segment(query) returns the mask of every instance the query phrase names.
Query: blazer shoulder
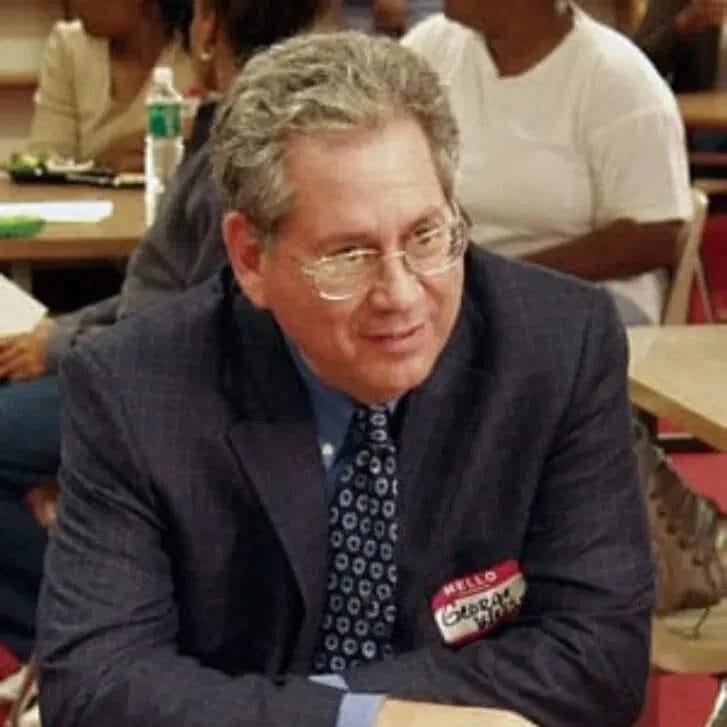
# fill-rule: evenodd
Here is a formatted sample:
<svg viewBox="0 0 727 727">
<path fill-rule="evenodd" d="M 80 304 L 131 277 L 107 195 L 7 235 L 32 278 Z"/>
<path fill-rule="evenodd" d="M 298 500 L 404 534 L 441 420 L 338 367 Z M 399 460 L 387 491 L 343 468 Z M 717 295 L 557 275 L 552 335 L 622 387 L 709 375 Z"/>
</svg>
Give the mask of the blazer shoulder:
<svg viewBox="0 0 727 727">
<path fill-rule="evenodd" d="M 81 343 L 73 349 L 81 358 L 91 358 L 104 366 L 112 374 L 122 378 L 157 374 L 166 376 L 193 375 L 209 370 L 209 362 L 220 355 L 222 344 L 220 332 L 220 319 L 223 314 L 225 296 L 221 275 L 216 275 L 208 280 L 164 302 L 134 314 L 117 322 L 99 335 Z"/>
<path fill-rule="evenodd" d="M 501 321 L 508 328 L 518 327 L 530 331 L 560 322 L 567 332 L 568 327 L 584 321 L 594 305 L 609 307 L 610 297 L 607 292 L 590 282 L 545 267 L 522 261 L 505 258 L 475 246 L 467 256 L 466 295 L 488 319 Z"/>
</svg>

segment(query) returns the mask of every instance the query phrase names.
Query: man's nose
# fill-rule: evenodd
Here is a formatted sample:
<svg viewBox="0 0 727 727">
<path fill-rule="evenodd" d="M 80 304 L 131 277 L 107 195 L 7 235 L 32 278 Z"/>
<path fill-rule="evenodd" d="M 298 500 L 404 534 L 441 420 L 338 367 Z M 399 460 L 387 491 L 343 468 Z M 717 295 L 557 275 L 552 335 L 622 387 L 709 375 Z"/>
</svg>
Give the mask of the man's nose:
<svg viewBox="0 0 727 727">
<path fill-rule="evenodd" d="M 421 293 L 421 284 L 419 278 L 408 269 L 402 252 L 384 256 L 381 260 L 381 267 L 378 279 L 372 289 L 372 302 L 377 305 L 388 308 L 403 309 L 409 307 L 417 300 Z"/>
</svg>

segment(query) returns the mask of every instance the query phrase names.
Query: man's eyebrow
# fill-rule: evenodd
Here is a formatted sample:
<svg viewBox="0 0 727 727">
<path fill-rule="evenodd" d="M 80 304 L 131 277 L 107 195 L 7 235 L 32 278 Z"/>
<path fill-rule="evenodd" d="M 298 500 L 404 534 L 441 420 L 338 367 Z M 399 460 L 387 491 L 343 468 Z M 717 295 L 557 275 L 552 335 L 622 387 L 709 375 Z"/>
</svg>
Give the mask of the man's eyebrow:
<svg viewBox="0 0 727 727">
<path fill-rule="evenodd" d="M 439 223 L 445 220 L 448 208 L 445 204 L 444 206 L 434 206 L 421 213 L 417 218 L 407 225 L 404 232 L 404 236 L 411 234 L 415 229 L 423 224 L 435 222 Z"/>
<path fill-rule="evenodd" d="M 354 244 L 358 243 L 365 244 L 378 241 L 379 237 L 374 231 L 359 229 L 350 231 L 332 232 L 314 241 L 314 248 L 318 251 L 322 251 L 328 247 L 332 247 L 338 244 Z M 431 205 L 424 210 L 403 228 L 401 237 L 405 237 L 411 234 L 422 224 L 434 222 L 443 222 L 449 208 L 446 204 L 440 205 Z"/>
<path fill-rule="evenodd" d="M 337 245 L 367 244 L 378 239 L 377 235 L 371 232 L 361 230 L 350 232 L 335 232 L 324 236 L 314 241 L 313 246 L 319 252 L 325 253 L 325 249 L 333 247 Z"/>
</svg>

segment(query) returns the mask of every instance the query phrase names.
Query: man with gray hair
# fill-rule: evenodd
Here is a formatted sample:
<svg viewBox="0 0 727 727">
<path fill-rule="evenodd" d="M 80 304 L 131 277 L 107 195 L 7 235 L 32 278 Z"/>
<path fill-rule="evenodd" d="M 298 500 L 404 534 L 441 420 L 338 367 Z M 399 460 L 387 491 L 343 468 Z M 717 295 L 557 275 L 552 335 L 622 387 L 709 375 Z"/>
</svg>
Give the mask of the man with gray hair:
<svg viewBox="0 0 727 727">
<path fill-rule="evenodd" d="M 40 702 L 45 727 L 113 725 L 330 726 L 563 724 L 629 725 L 639 713 L 647 670 L 652 573 L 644 514 L 631 450 L 624 336 L 607 295 L 584 282 L 468 247 L 466 221 L 451 193 L 458 151 L 457 131 L 443 88 L 428 65 L 393 41 L 345 33 L 292 39 L 249 60 L 218 113 L 213 134 L 213 168 L 227 209 L 222 228 L 230 265 L 221 275 L 169 303 L 120 323 L 110 333 L 72 351 L 61 369 L 65 397 L 61 507 L 48 555 L 39 619 Z"/>
</svg>

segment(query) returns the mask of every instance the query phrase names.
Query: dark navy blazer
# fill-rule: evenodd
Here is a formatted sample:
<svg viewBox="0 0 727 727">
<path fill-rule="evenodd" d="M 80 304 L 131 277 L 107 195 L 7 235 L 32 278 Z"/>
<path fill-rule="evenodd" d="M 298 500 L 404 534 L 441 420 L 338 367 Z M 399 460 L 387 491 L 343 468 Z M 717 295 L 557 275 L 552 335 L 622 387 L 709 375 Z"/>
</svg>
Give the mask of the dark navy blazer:
<svg viewBox="0 0 727 727">
<path fill-rule="evenodd" d="M 327 527 L 323 472 L 310 401 L 281 334 L 271 318 L 239 295 L 228 271 L 166 304 L 132 317 L 68 356 L 62 368 L 64 415 L 59 521 L 49 549 L 40 607 L 38 644 L 42 714 L 45 727 L 228 725 L 292 727 L 334 725 L 342 693 L 307 679 L 325 592 Z M 638 716 L 647 672 L 652 574 L 646 523 L 631 448 L 625 337 L 607 294 L 583 282 L 477 250 L 467 254 L 463 309 L 431 378 L 401 401 L 400 461 L 399 618 L 394 635 L 398 659 L 343 673 L 352 692 L 383 692 L 397 698 L 511 708 L 541 725 L 626 726 Z M 518 561 L 529 587 L 520 618 L 459 649 L 443 645 L 429 602 L 444 583 L 510 559 Z"/>
</svg>

